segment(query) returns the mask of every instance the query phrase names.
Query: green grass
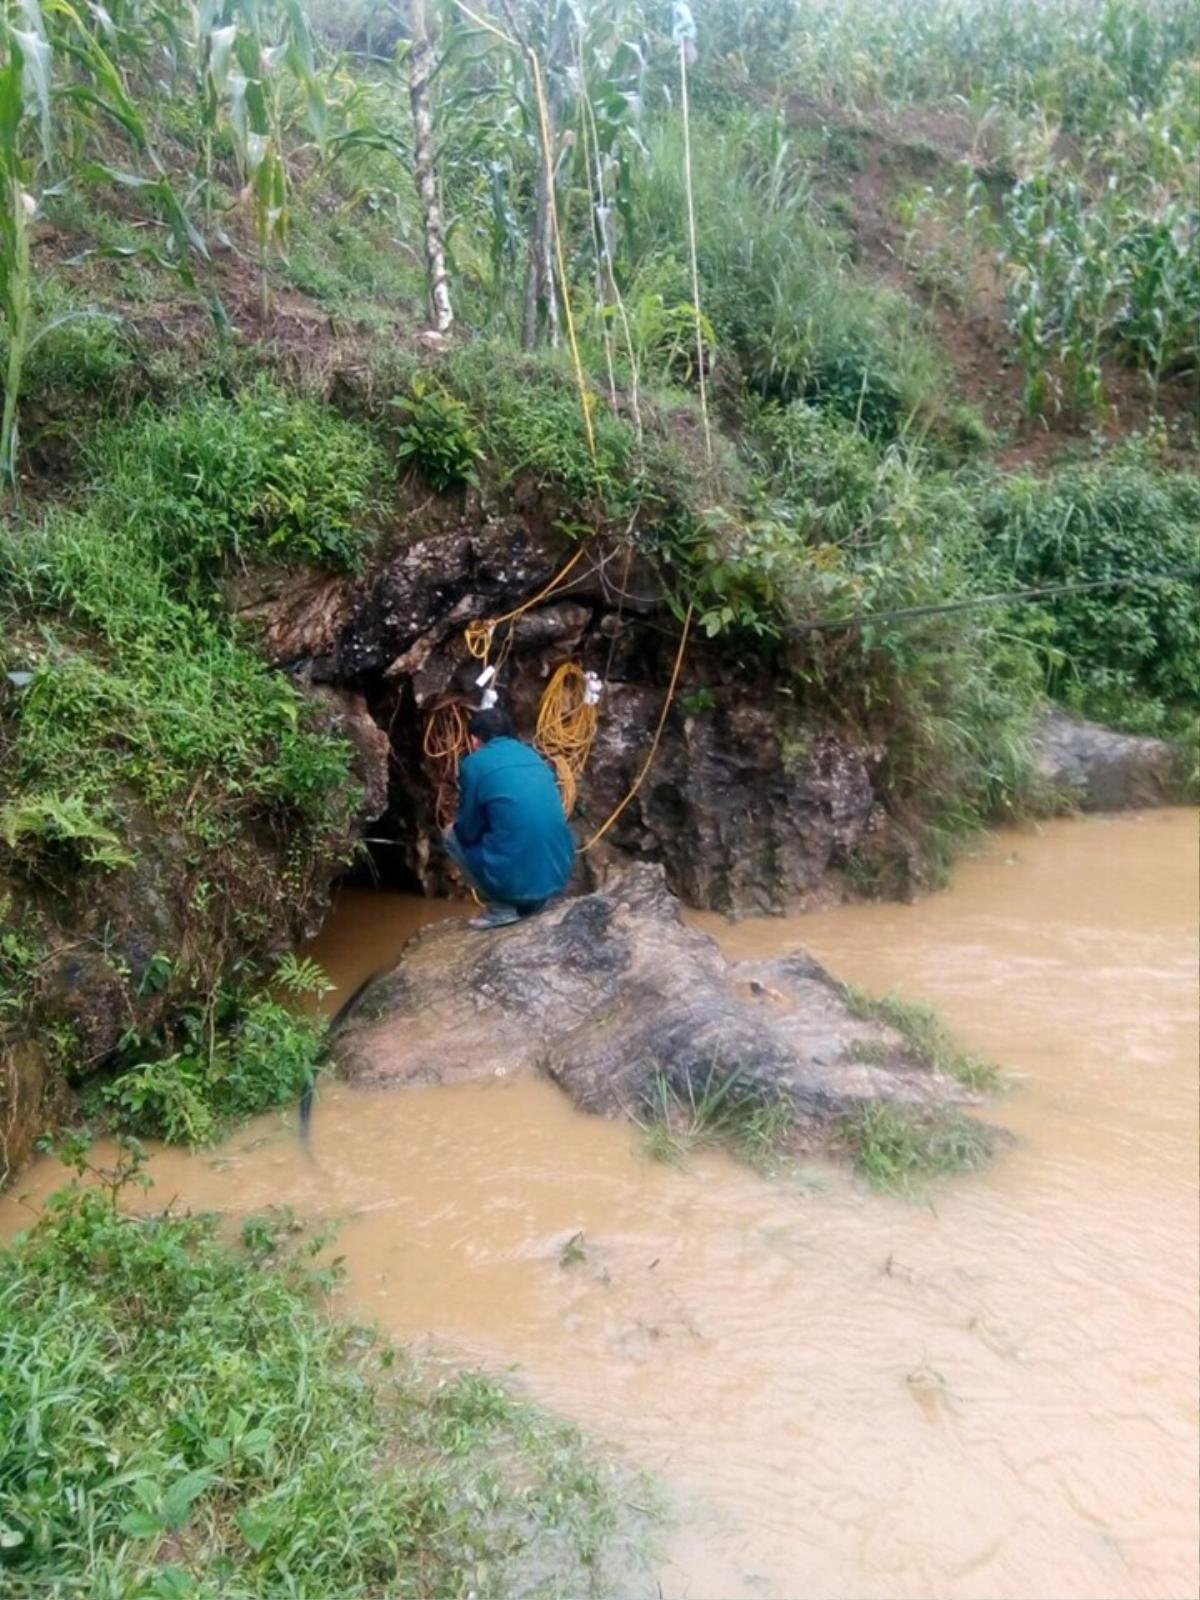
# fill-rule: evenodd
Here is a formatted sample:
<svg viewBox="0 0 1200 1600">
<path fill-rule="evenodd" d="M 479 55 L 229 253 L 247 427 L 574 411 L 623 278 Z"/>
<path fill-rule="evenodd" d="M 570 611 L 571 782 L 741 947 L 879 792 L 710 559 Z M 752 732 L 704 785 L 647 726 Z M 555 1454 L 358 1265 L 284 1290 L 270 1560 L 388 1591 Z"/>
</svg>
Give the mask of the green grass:
<svg viewBox="0 0 1200 1600">
<path fill-rule="evenodd" d="M 406 311 L 415 319 L 423 315 L 425 289 L 419 257 L 413 249 L 399 246 L 385 228 L 368 226 L 366 222 L 324 204 L 297 213 L 288 249 L 277 270 L 283 280 L 315 298 L 334 315 L 359 323 L 374 324 L 381 334 L 394 334 L 396 308 Z M 397 176 L 404 180 L 408 176 L 398 168 Z"/>
<path fill-rule="evenodd" d="M 867 1105 L 860 1113 L 843 1121 L 839 1133 L 839 1143 L 852 1154 L 857 1169 L 874 1188 L 898 1192 L 912 1197 L 921 1195 L 931 1180 L 979 1168 L 993 1155 L 996 1137 L 988 1128 L 955 1111 L 914 1109 L 881 1103 Z"/>
<path fill-rule="evenodd" d="M 722 1074 L 714 1067 L 700 1086 L 689 1079 L 682 1090 L 660 1073 L 649 1096 L 634 1118 L 642 1133 L 644 1150 L 650 1159 L 678 1166 L 684 1165 L 689 1155 L 699 1149 L 718 1148 L 765 1176 L 779 1176 L 791 1168 L 797 1123 L 794 1105 L 782 1095 L 766 1098 L 748 1092 L 738 1072 Z"/>
<path fill-rule="evenodd" d="M 414 1363 L 373 1336 L 327 1318 L 318 1306 L 334 1279 L 295 1238 L 286 1216 L 248 1223 L 242 1248 L 224 1242 L 212 1217 L 134 1216 L 119 1208 L 120 1190 L 139 1164 L 127 1149 L 119 1171 L 101 1174 L 108 1188 L 73 1188 L 54 1197 L 41 1221 L 0 1258 L 0 1582 L 10 1596 L 88 1596 L 90 1600 L 331 1600 L 426 1600 L 642 1593 L 649 1586 L 636 1567 L 630 1495 L 643 1503 L 642 1487 L 598 1459 L 571 1430 L 551 1422 L 485 1376 Z"/>
<path fill-rule="evenodd" d="M 0 612 L 6 631 L 0 658 L 6 670 L 30 675 L 19 687 L 6 683 L 0 702 L 8 751 L 0 784 L 0 831 L 19 866 L 40 872 L 64 846 L 67 866 L 95 858 L 90 841 L 137 802 L 216 843 L 255 809 L 320 828 L 345 802 L 346 758 L 342 747 L 316 730 L 291 686 L 205 614 L 175 598 L 164 580 L 160 557 L 144 543 L 147 527 L 114 528 L 99 512 L 57 513 L 40 529 L 0 533 Z"/>
<path fill-rule="evenodd" d="M 0 1012 L 51 1039 L 59 1017 L 42 1010 L 41 955 L 77 935 L 95 903 L 150 905 L 157 926 L 187 927 L 182 949 L 147 949 L 145 931 L 126 949 L 102 927 L 94 942 L 133 1024 L 147 996 L 165 988 L 176 1023 L 174 1036 L 141 1041 L 127 1033 L 120 1107 L 144 1128 L 193 1141 L 211 1137 L 225 1119 L 295 1093 L 311 1051 L 263 1000 L 244 999 L 255 958 L 302 914 L 329 860 L 344 855 L 359 791 L 350 776 L 350 751 L 284 676 L 270 670 L 231 624 L 221 598 L 221 581 L 232 568 L 253 563 L 347 565 L 364 549 L 382 460 L 365 430 L 315 403 L 260 383 L 229 398 L 201 392 L 168 413 L 147 409 L 90 437 L 82 455 L 93 486 L 84 509 L 52 508 L 41 521 L 0 528 L 0 888 L 12 903 L 11 937 L 0 961 Z M 227 1060 L 213 1039 L 218 1020 L 240 1041 Z M 230 1001 L 223 976 L 247 957 L 252 969 L 238 972 Z M 223 1086 L 206 1111 L 201 1079 Z"/>
<path fill-rule="evenodd" d="M 943 365 L 920 308 L 900 294 L 855 278 L 832 235 L 820 226 L 805 165 L 779 118 L 767 113 L 725 108 L 721 116 L 696 117 L 693 135 L 702 309 L 713 327 L 719 361 L 733 359 L 752 392 L 783 401 L 801 398 L 857 424 L 874 439 L 889 440 L 906 431 L 918 417 L 928 423 L 940 413 L 946 383 Z M 684 245 L 676 219 L 685 214 L 681 121 L 669 116 L 654 126 L 635 189 L 632 234 L 638 247 L 627 295 L 635 333 L 648 316 L 657 327 L 663 310 L 691 303 Z M 644 354 L 652 371 L 657 349 L 652 344 Z"/>
<path fill-rule="evenodd" d="M 855 986 L 847 984 L 842 986 L 842 996 L 852 1015 L 863 1020 L 880 1023 L 899 1032 L 913 1051 L 934 1069 L 979 1092 L 992 1092 L 1001 1086 L 1001 1073 L 996 1063 L 967 1049 L 958 1042 L 931 1008 L 890 993 L 875 997 Z"/>
<path fill-rule="evenodd" d="M 285 391 L 263 378 L 230 396 L 203 393 L 166 412 L 149 406 L 124 426 L 101 433 L 87 453 L 87 465 L 104 498 L 105 509 L 150 544 L 175 585 L 209 582 L 230 564 L 311 562 L 335 568 L 351 566 L 361 557 L 386 461 L 369 434 L 331 408 Z"/>
<path fill-rule="evenodd" d="M 346 777 L 342 750 L 313 729 L 293 688 L 236 639 L 217 605 L 216 583 L 230 566 L 258 562 L 347 564 L 361 551 L 379 457 L 364 432 L 325 409 L 262 384 L 231 399 L 201 395 L 171 414 L 150 411 L 93 438 L 85 454 L 94 485 L 87 511 L 53 510 L 40 526 L 0 528 L 0 658 L 5 669 L 31 676 L 0 691 L 0 716 L 9 730 L 0 806 L 59 803 L 58 833 L 71 831 L 63 808 L 88 804 L 102 823 L 114 796 L 130 790 L 155 809 L 175 805 L 183 794 L 196 812 L 246 811 L 250 802 L 319 820 Z"/>
</svg>

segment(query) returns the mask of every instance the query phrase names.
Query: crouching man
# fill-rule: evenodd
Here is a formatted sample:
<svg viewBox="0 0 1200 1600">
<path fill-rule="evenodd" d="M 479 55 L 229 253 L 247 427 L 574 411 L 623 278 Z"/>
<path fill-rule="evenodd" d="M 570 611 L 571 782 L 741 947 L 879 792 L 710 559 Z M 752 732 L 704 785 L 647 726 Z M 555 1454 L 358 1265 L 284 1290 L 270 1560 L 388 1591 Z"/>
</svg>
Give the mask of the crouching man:
<svg viewBox="0 0 1200 1600">
<path fill-rule="evenodd" d="M 535 750 L 516 738 L 513 725 L 506 711 L 498 707 L 475 712 L 467 725 L 472 752 L 462 760 L 459 771 L 460 799 L 455 824 L 443 835 L 447 852 L 488 903 L 484 913 L 470 922 L 471 928 L 488 929 L 506 926 L 536 912 L 565 888 L 573 868 L 575 849 L 552 768 Z"/>
</svg>

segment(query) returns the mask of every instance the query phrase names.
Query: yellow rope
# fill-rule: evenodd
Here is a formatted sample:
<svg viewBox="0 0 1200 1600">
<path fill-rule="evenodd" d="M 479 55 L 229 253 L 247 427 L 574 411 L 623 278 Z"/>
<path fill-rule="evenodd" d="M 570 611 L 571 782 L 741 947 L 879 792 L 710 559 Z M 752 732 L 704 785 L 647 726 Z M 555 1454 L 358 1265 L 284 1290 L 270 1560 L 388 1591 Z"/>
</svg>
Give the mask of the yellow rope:
<svg viewBox="0 0 1200 1600">
<path fill-rule="evenodd" d="M 468 728 L 470 708 L 465 701 L 455 700 L 433 707 L 426 720 L 423 743 L 423 752 L 433 771 L 435 815 L 439 829 L 445 830 L 454 822 L 457 808 L 457 779 L 459 763 L 470 747 Z"/>
<path fill-rule="evenodd" d="M 584 851 L 589 850 L 604 837 L 626 809 L 638 792 L 653 763 L 677 688 L 688 640 L 694 609 L 694 603 L 689 603 L 668 689 L 648 753 L 629 791 L 606 820 L 582 847 Z"/>
<path fill-rule="evenodd" d="M 490 654 L 492 638 L 497 627 L 517 619 L 552 593 L 562 584 L 586 553 L 586 546 L 582 545 L 541 591 L 509 612 L 497 618 L 472 621 L 466 628 L 464 637 L 469 651 L 474 658 L 486 662 Z"/>
<path fill-rule="evenodd" d="M 569 818 L 574 810 L 578 781 L 585 769 L 598 726 L 598 706 L 588 700 L 587 674 L 577 662 L 566 662 L 557 669 L 543 694 L 539 708 L 534 741 L 535 746 L 554 766 L 562 794 L 564 809 Z"/>
</svg>

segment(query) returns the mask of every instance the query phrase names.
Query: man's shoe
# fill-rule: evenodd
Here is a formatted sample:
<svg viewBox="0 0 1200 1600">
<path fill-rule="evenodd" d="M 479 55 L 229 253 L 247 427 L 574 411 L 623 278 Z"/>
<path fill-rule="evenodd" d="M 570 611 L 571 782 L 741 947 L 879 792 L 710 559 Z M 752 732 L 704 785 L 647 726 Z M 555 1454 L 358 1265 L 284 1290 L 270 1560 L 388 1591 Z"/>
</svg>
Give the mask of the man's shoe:
<svg viewBox="0 0 1200 1600">
<path fill-rule="evenodd" d="M 488 931 L 517 923 L 520 919 L 517 909 L 511 905 L 501 904 L 492 904 L 479 916 L 470 920 L 469 928 L 479 931 Z"/>
</svg>

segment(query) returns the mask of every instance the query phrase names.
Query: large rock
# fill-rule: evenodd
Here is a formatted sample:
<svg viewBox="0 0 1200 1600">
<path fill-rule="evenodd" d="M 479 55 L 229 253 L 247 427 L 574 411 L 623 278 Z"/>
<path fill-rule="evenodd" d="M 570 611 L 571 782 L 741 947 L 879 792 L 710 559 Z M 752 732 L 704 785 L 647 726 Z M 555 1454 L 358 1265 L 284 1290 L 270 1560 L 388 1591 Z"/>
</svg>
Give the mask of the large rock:
<svg viewBox="0 0 1200 1600">
<path fill-rule="evenodd" d="M 580 897 L 507 930 L 482 935 L 455 921 L 424 929 L 409 944 L 394 969 L 370 981 L 333 1037 L 332 1056 L 343 1076 L 358 1084 L 431 1084 L 527 1072 L 551 1075 L 587 1111 L 636 1114 L 656 1100 L 664 1079 L 681 1098 L 699 1097 L 733 1076 L 738 1097 L 790 1100 L 803 1124 L 815 1130 L 873 1100 L 896 1100 L 930 1106 L 972 1098 L 955 1082 L 931 1070 L 896 1031 L 852 1016 L 840 985 L 812 959 L 800 953 L 778 962 L 731 966 L 712 939 L 687 927 L 658 867 L 637 864 L 603 891 Z"/>
<path fill-rule="evenodd" d="M 842 898 L 838 869 L 885 841 L 890 827 L 876 792 L 884 752 L 849 738 L 842 729 L 797 726 L 786 708 L 774 703 L 768 686 L 730 683 L 710 688 L 700 709 L 688 704 L 669 720 L 650 774 L 609 837 L 625 855 L 665 864 L 670 886 L 687 904 L 739 914 L 768 914 L 801 904 L 819 904 Z M 617 683 L 609 686 L 579 805 L 589 832 L 623 801 L 644 761 L 646 730 L 657 725 L 665 691 L 637 684 Z"/>
<path fill-rule="evenodd" d="M 1048 715 L 1034 738 L 1039 775 L 1054 797 L 1087 811 L 1107 811 L 1158 805 L 1170 799 L 1175 785 L 1176 756 L 1172 746 L 1162 740 L 1125 734 L 1056 710 Z"/>
</svg>

